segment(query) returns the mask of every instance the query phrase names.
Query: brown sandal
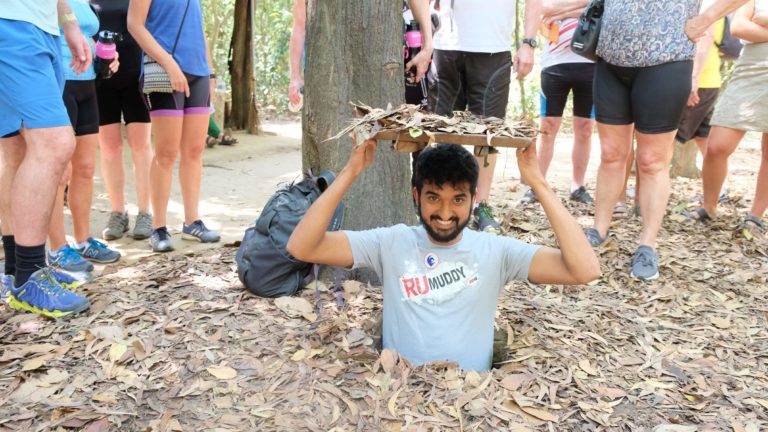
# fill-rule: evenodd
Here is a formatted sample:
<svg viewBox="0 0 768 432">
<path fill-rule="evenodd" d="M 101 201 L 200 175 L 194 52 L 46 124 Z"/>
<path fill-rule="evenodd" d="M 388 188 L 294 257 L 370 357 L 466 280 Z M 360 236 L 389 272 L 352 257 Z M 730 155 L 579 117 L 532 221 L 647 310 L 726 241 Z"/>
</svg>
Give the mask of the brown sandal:
<svg viewBox="0 0 768 432">
<path fill-rule="evenodd" d="M 213 148 L 217 143 L 218 145 L 218 140 L 215 138 L 211 136 L 208 136 L 206 139 L 206 147 L 209 148 Z"/>
</svg>

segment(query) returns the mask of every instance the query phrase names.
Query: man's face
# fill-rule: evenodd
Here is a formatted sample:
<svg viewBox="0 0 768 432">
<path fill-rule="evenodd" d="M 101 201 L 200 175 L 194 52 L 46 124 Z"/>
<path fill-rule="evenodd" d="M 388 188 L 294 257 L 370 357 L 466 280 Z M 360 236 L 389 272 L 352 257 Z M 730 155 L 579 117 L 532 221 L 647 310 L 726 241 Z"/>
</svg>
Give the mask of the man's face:
<svg viewBox="0 0 768 432">
<path fill-rule="evenodd" d="M 424 182 L 420 195 L 414 187 L 413 192 L 419 204 L 419 214 L 421 222 L 432 241 L 437 244 L 450 245 L 459 241 L 462 232 L 469 222 L 471 214 L 473 198 L 469 183 L 465 182 L 458 185 L 447 183 L 440 186 Z"/>
</svg>

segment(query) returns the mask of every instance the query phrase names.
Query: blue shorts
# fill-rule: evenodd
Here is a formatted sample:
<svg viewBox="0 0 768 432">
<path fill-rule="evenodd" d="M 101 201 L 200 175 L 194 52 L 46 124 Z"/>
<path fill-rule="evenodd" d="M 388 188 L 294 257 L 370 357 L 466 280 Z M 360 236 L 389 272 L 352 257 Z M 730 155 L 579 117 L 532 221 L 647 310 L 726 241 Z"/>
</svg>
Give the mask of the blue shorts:
<svg viewBox="0 0 768 432">
<path fill-rule="evenodd" d="M 58 37 L 47 33 L 30 23 L 22 21 L 0 19 L 0 87 L 0 137 L 10 136 L 22 128 L 45 128 L 65 126 L 72 126 L 62 98 L 65 81 L 64 81 Z"/>
</svg>

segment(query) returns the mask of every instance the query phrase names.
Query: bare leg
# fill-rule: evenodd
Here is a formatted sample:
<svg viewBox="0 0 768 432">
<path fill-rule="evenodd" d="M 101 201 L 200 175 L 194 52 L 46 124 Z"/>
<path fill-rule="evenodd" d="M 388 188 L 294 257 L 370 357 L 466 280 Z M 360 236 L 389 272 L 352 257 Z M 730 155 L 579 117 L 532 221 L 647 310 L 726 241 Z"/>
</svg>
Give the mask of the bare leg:
<svg viewBox="0 0 768 432">
<path fill-rule="evenodd" d="M 150 143 L 151 123 L 138 123 L 134 122 L 126 125 L 128 142 L 131 149 L 133 161 L 133 170 L 137 199 L 137 205 L 140 211 L 146 213 L 150 213 L 150 169 L 153 157 L 153 152 Z"/>
<path fill-rule="evenodd" d="M 703 158 L 706 154 L 707 146 L 708 142 L 708 138 L 702 137 L 694 137 L 694 141 L 699 151 Z"/>
<path fill-rule="evenodd" d="M 109 197 L 111 210 L 115 212 L 124 212 L 125 208 L 124 185 L 125 181 L 121 127 L 119 123 L 104 125 L 99 128 L 99 137 L 101 172 L 104 179 L 105 187 Z"/>
<path fill-rule="evenodd" d="M 627 191 L 628 181 L 631 175 L 632 168 L 635 161 L 635 157 L 634 142 L 631 142 L 629 150 L 625 164 L 625 175 L 623 184 L 623 188 L 619 198 L 618 202 L 626 203 L 627 199 Z M 637 196 L 637 191 L 639 184 L 636 178 L 635 191 L 635 196 Z"/>
<path fill-rule="evenodd" d="M 0 138 L 0 226 L 4 235 L 12 235 L 14 234 L 11 212 L 11 194 L 14 177 L 26 153 L 26 145 L 22 135 L 18 135 L 10 138 Z"/>
<path fill-rule="evenodd" d="M 540 127 L 543 133 L 538 138 L 538 147 L 537 152 L 539 159 L 539 167 L 542 173 L 546 177 L 547 172 L 553 157 L 556 138 L 562 122 L 562 117 L 541 117 L 540 122 Z"/>
<path fill-rule="evenodd" d="M 93 191 L 93 180 L 95 169 L 96 150 L 98 143 L 98 134 L 91 134 L 78 137 L 75 151 L 72 158 L 72 174 L 69 192 L 69 205 L 72 216 L 74 229 L 74 236 L 77 243 L 84 243 L 90 236 L 90 214 Z"/>
<path fill-rule="evenodd" d="M 65 188 L 71 176 L 71 166 L 68 165 L 66 173 L 62 177 L 58 187 L 53 209 L 51 215 L 48 231 L 49 244 L 50 250 L 55 251 L 67 244 L 65 232 L 64 207 L 63 205 Z"/>
<path fill-rule="evenodd" d="M 486 160 L 486 156 L 476 156 L 479 166 L 479 174 L 477 190 L 477 197 L 476 202 L 488 201 L 489 199 L 493 176 L 497 158 L 497 153 L 487 155 L 487 160 L 488 166 L 485 166 Z"/>
<path fill-rule="evenodd" d="M 762 153 L 761 162 L 757 178 L 755 194 L 750 212 L 752 216 L 762 217 L 768 207 L 768 133 L 762 133 Z"/>
<path fill-rule="evenodd" d="M 636 195 L 639 199 L 643 225 L 639 244 L 655 248 L 656 238 L 665 214 L 670 192 L 669 165 L 671 161 L 673 150 L 673 143 L 676 131 L 659 134 L 648 134 L 636 133 L 637 143 L 637 170 L 638 178 L 643 187 L 636 189 Z"/>
<path fill-rule="evenodd" d="M 592 119 L 574 116 L 572 121 L 574 132 L 574 142 L 572 152 L 572 159 L 573 173 L 571 191 L 574 191 L 580 187 L 585 185 L 585 176 L 589 161 L 592 141 L 592 134 L 594 126 L 594 122 Z"/>
<path fill-rule="evenodd" d="M 609 228 L 614 207 L 621 193 L 625 178 L 627 157 L 631 144 L 633 125 L 609 125 L 597 122 L 601 146 L 601 163 L 598 171 L 596 191 L 594 227 L 598 230 L 601 236 L 605 236 Z"/>
<path fill-rule="evenodd" d="M 152 162 L 150 172 L 150 186 L 152 207 L 154 212 L 153 230 L 167 225 L 167 208 L 171 190 L 173 168 L 179 151 L 182 134 L 183 117 L 152 116 L 155 140 L 155 155 Z"/>
<path fill-rule="evenodd" d="M 26 154 L 14 178 L 11 194 L 11 210 L 16 244 L 23 246 L 37 246 L 45 243 L 58 184 L 74 149 L 75 142 L 71 126 L 35 129 L 21 129 L 26 143 Z"/>
<path fill-rule="evenodd" d="M 711 217 L 716 214 L 718 201 L 720 192 L 728 171 L 728 158 L 735 150 L 745 134 L 745 131 L 738 130 L 719 126 L 714 126 L 711 130 L 704 159 L 702 170 L 703 196 L 702 206 Z"/>
<path fill-rule="evenodd" d="M 199 218 L 199 206 L 202 170 L 202 154 L 205 147 L 205 139 L 207 135 L 207 130 L 210 114 L 190 114 L 184 116 L 183 129 L 181 141 L 181 157 L 179 173 L 185 213 L 185 223 L 189 225 Z"/>
</svg>

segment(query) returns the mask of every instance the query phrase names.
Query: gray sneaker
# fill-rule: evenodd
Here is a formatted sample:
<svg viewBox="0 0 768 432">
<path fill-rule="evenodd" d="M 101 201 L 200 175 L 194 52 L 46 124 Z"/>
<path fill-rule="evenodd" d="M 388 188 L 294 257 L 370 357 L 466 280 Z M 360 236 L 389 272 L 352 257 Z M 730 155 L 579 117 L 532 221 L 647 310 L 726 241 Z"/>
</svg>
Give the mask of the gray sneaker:
<svg viewBox="0 0 768 432">
<path fill-rule="evenodd" d="M 110 215 L 106 228 L 103 230 L 102 235 L 103 239 L 108 240 L 115 240 L 121 238 L 128 229 L 128 216 L 126 212 L 116 212 L 112 211 Z"/>
<path fill-rule="evenodd" d="M 592 247 L 597 247 L 603 244 L 607 240 L 609 233 L 602 237 L 599 232 L 596 228 L 589 228 L 585 231 L 585 235 L 589 242 Z"/>
<path fill-rule="evenodd" d="M 166 227 L 160 227 L 160 228 L 153 230 L 150 240 L 150 244 L 154 252 L 169 252 L 174 250 L 174 248 L 169 234 Z"/>
<path fill-rule="evenodd" d="M 630 276 L 642 280 L 654 280 L 659 277 L 658 266 L 658 258 L 656 252 L 650 246 L 642 245 L 636 251 L 632 259 L 631 264 L 632 268 Z"/>
<path fill-rule="evenodd" d="M 183 224 L 182 239 L 199 241 L 203 243 L 207 243 L 218 242 L 220 239 L 220 234 L 206 227 L 202 221 L 198 219 L 189 225 Z"/>
<path fill-rule="evenodd" d="M 144 212 L 139 212 L 136 218 L 135 225 L 132 234 L 132 238 L 139 240 L 149 238 L 152 234 L 152 226 L 153 220 L 152 215 Z"/>
<path fill-rule="evenodd" d="M 524 194 L 519 201 L 520 204 L 525 204 L 534 203 L 538 201 L 534 191 L 532 189 L 528 189 Z"/>
<path fill-rule="evenodd" d="M 584 186 L 580 186 L 580 187 L 573 191 L 570 195 L 570 200 L 578 202 L 587 204 L 593 202 L 593 198 L 589 194 Z"/>
</svg>

